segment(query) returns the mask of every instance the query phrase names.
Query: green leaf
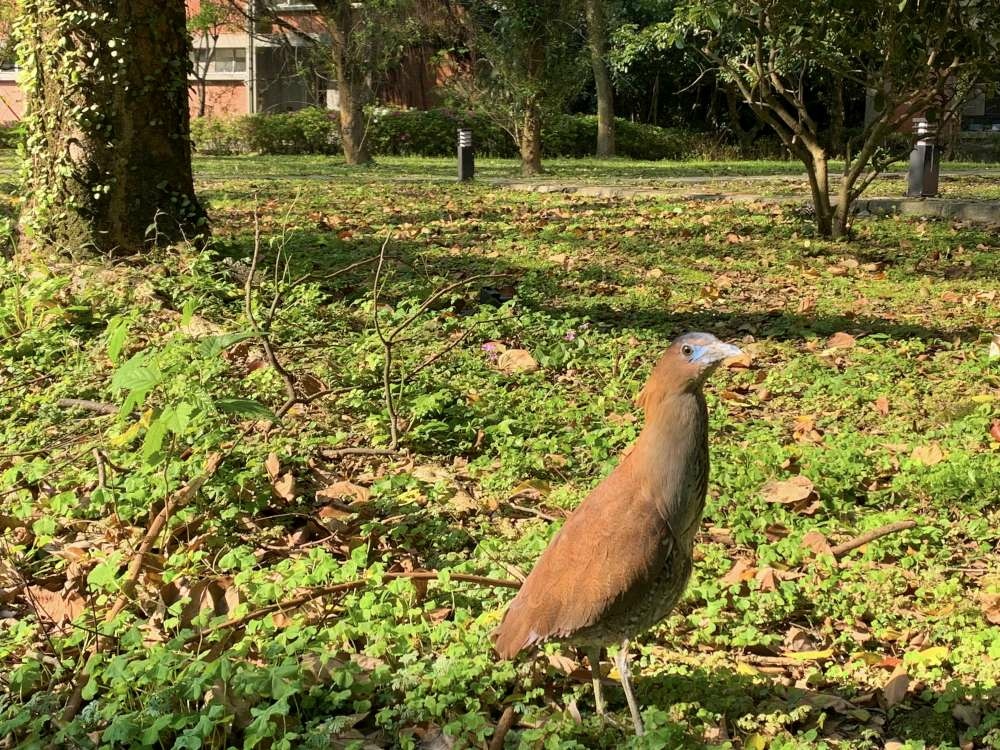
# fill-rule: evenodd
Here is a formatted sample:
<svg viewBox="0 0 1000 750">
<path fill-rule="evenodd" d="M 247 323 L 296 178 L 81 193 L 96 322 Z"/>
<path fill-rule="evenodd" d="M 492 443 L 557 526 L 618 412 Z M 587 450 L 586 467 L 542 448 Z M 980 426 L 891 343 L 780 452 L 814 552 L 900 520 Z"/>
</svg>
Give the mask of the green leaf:
<svg viewBox="0 0 1000 750">
<path fill-rule="evenodd" d="M 183 305 L 180 326 L 183 328 L 189 325 L 195 309 L 196 303 L 195 299 L 190 299 Z"/>
<path fill-rule="evenodd" d="M 155 454 L 159 453 L 162 448 L 163 441 L 167 433 L 167 421 L 161 418 L 152 422 L 147 430 L 141 452 L 142 461 L 148 462 Z"/>
<path fill-rule="evenodd" d="M 119 317 L 115 317 L 108 323 L 108 354 L 113 363 L 118 364 L 119 357 L 126 341 L 129 330 L 129 322 Z"/>
<path fill-rule="evenodd" d="M 151 358 L 149 351 L 142 351 L 137 353 L 117 370 L 111 380 L 111 391 L 119 392 L 123 390 L 137 390 L 148 391 L 160 383 L 162 379 L 162 374 L 155 364 L 148 363 Z"/>
<path fill-rule="evenodd" d="M 223 413 L 235 415 L 250 418 L 269 420 L 276 422 L 278 419 L 271 409 L 256 401 L 247 399 L 219 399 L 214 402 L 217 410 Z"/>
<path fill-rule="evenodd" d="M 246 331 L 229 333 L 207 337 L 200 342 L 199 347 L 199 354 L 207 358 L 217 357 L 224 350 L 235 344 L 255 336 L 254 332 Z"/>
</svg>

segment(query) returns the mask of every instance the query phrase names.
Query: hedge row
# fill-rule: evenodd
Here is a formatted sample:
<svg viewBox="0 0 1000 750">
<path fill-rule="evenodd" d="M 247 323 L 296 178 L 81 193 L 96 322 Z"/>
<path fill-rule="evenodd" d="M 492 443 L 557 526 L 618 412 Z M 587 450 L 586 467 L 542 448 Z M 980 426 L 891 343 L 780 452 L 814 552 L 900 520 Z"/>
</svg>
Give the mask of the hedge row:
<svg viewBox="0 0 1000 750">
<path fill-rule="evenodd" d="M 226 119 L 199 118 L 192 121 L 192 134 L 196 150 L 208 154 L 318 154 L 337 153 L 340 149 L 338 120 L 332 112 L 308 107 L 292 113 L 252 115 Z M 428 111 L 377 110 L 373 112 L 366 137 L 373 154 L 382 155 L 446 156 L 454 153 L 458 128 L 472 128 L 477 153 L 485 156 L 516 157 L 517 149 L 511 135 L 481 115 L 442 108 Z M 643 160 L 678 159 L 690 154 L 695 136 L 689 133 L 618 119 L 615 124 L 618 155 Z M 549 119 L 542 132 L 543 149 L 545 156 L 580 157 L 592 155 L 597 133 L 596 116 L 562 115 Z"/>
</svg>

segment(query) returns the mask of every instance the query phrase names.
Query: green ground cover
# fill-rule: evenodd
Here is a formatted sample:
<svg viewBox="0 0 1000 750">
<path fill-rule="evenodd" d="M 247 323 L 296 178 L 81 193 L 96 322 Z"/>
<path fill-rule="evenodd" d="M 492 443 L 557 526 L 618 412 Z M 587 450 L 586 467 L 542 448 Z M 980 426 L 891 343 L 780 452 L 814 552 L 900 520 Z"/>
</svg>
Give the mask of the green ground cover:
<svg viewBox="0 0 1000 750">
<path fill-rule="evenodd" d="M 777 748 L 1000 747 L 1000 358 L 989 358 L 1000 315 L 1000 239 L 986 230 L 940 222 L 865 218 L 850 245 L 817 240 L 805 208 L 650 200 L 615 200 L 517 192 L 489 186 L 393 181 L 399 175 L 450 172 L 447 160 L 388 160 L 359 177 L 323 158 L 198 160 L 216 230 L 207 251 L 187 247 L 140 263 L 17 266 L 3 260 L 0 298 L 0 747 L 483 747 L 508 707 L 516 717 L 505 747 L 694 747 Z M 718 374 L 710 386 L 713 475 L 694 579 L 679 609 L 638 643 L 637 688 L 650 737 L 633 740 L 621 692 L 609 687 L 612 721 L 598 720 L 577 654 L 552 648 L 514 663 L 495 661 L 487 640 L 511 591 L 457 580 L 460 574 L 511 580 L 529 568 L 564 516 L 612 465 L 641 428 L 632 399 L 667 341 L 687 330 L 706 330 L 745 347 L 750 360 Z M 383 337 L 403 323 L 389 369 L 401 451 L 389 456 L 345 455 L 338 449 L 389 445 Z M 304 400 L 273 421 L 288 394 L 246 312 L 247 291 L 256 318 Z M 831 547 L 898 520 L 915 525 L 833 558 Z M 167 497 L 170 517 L 140 558 L 134 555 Z M 416 570 L 447 571 L 439 582 L 391 578 Z M 108 415 L 60 399 L 84 399 L 114 406 Z M 261 261 L 249 283 L 256 213 Z M 324 168 L 328 182 L 281 177 Z M 601 171 L 589 164 L 564 166 L 578 175 Z"/>
</svg>

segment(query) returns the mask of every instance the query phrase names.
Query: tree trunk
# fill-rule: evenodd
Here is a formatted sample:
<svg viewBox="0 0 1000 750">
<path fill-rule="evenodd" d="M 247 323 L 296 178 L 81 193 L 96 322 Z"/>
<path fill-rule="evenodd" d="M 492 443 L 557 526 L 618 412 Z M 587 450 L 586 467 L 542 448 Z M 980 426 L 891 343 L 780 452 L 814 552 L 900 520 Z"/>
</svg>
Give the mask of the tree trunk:
<svg viewBox="0 0 1000 750">
<path fill-rule="evenodd" d="M 188 93 L 189 47 L 184 0 L 82 0 L 70 4 L 62 0 L 25 0 L 22 9 L 24 37 L 29 53 L 23 76 L 26 86 L 27 163 L 21 249 L 27 252 L 43 249 L 60 253 L 134 254 L 150 247 L 208 233 L 207 217 L 193 190 Z"/>
<path fill-rule="evenodd" d="M 350 80 L 350 76 L 341 74 L 341 66 L 337 66 L 337 74 L 342 147 L 345 159 L 348 165 L 363 165 L 371 162 L 371 156 L 366 141 L 366 122 L 364 110 L 364 94 L 357 89 L 364 87 L 364 83 L 359 84 Z"/>
<path fill-rule="evenodd" d="M 348 165 L 363 165 L 371 162 L 371 156 L 366 141 L 367 125 L 364 110 L 368 100 L 368 88 L 364 62 L 355 58 L 357 52 L 352 45 L 355 41 L 351 36 L 356 23 L 353 4 L 344 0 L 317 3 L 317 7 L 323 12 L 330 34 L 334 65 L 338 88 L 342 146 L 345 159 Z"/>
<path fill-rule="evenodd" d="M 829 188 L 828 162 L 825 150 L 817 146 L 807 149 L 803 147 L 802 159 L 806 167 L 812 195 L 818 233 L 824 237 L 835 237 L 834 232 L 833 211 L 831 206 Z"/>
<path fill-rule="evenodd" d="M 538 103 L 530 99 L 525 108 L 524 118 L 521 133 L 520 151 L 521 155 L 521 171 L 524 176 L 532 176 L 542 173 L 541 154 L 541 112 Z"/>
<path fill-rule="evenodd" d="M 590 59 L 594 77 L 597 99 L 597 111 L 598 127 L 596 156 L 601 157 L 610 157 L 615 155 L 614 109 L 613 90 L 606 61 L 607 51 L 607 34 L 604 4 L 604 0 L 585 0 L 587 27 L 587 36 Z"/>
</svg>

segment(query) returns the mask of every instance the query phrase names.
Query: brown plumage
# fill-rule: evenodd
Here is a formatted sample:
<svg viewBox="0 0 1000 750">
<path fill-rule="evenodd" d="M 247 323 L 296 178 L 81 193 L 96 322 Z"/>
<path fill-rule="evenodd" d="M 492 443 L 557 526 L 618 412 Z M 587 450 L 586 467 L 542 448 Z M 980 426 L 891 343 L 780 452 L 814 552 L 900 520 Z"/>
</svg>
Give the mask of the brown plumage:
<svg viewBox="0 0 1000 750">
<path fill-rule="evenodd" d="M 552 639 L 587 648 L 593 672 L 598 711 L 604 712 L 596 661 L 601 646 L 622 642 L 618 666 L 638 734 L 643 729 L 627 674 L 627 640 L 665 618 L 682 594 L 691 572 L 693 544 L 704 506 L 708 476 L 708 414 L 700 386 L 723 359 L 740 354 L 740 350 L 707 334 L 691 333 L 677 339 L 659 361 L 638 399 L 645 412 L 645 425 L 633 447 L 614 470 L 584 500 L 553 539 L 522 586 L 493 635 L 495 649 L 502 658 L 512 658 L 523 649 Z"/>
</svg>

